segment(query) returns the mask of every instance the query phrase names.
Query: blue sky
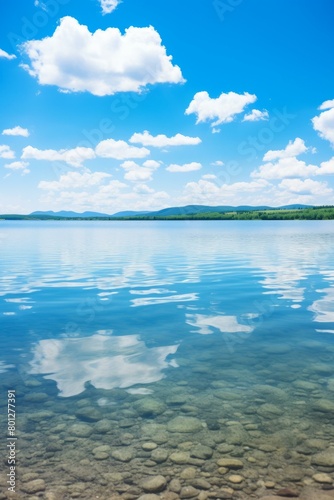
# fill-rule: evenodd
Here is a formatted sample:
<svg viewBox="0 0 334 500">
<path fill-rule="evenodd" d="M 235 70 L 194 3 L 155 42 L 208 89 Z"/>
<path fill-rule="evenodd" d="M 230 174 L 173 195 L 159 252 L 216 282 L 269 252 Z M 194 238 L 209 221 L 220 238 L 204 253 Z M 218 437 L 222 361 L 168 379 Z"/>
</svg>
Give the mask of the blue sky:
<svg viewBox="0 0 334 500">
<path fill-rule="evenodd" d="M 10 0 L 2 0 L 0 20 L 1 111 L 0 120 L 0 213 L 29 213 L 35 210 L 90 210 L 112 213 L 122 210 L 146 210 L 191 204 L 238 205 L 333 204 L 334 176 L 334 68 L 331 62 L 334 45 L 333 19 L 334 7 L 331 0 L 310 1 L 266 0 L 207 0 L 158 2 L 151 0 L 25 0 L 18 11 Z"/>
</svg>

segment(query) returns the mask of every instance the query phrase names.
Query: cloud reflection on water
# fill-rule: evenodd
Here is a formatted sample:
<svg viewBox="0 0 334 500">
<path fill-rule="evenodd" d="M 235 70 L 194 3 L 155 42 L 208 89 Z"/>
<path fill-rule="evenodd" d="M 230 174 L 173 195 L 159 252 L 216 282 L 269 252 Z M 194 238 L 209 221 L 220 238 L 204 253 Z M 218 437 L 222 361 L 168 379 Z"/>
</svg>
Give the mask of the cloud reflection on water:
<svg viewBox="0 0 334 500">
<path fill-rule="evenodd" d="M 118 336 L 103 332 L 82 338 L 48 339 L 39 341 L 33 349 L 33 358 L 30 364 L 29 374 L 41 375 L 56 382 L 60 396 L 67 397 L 77 395 L 84 391 L 86 382 L 99 389 L 127 388 L 137 384 L 148 384 L 160 380 L 165 376 L 163 370 L 173 365 L 166 358 L 170 355 L 177 353 L 178 345 L 174 345 L 148 348 L 138 335 Z"/>
</svg>

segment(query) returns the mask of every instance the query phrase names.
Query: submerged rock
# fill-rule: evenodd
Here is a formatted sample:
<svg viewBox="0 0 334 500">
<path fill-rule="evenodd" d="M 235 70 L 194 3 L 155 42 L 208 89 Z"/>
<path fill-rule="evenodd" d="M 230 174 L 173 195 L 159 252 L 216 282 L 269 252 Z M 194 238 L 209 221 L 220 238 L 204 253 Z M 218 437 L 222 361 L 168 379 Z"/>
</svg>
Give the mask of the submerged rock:
<svg viewBox="0 0 334 500">
<path fill-rule="evenodd" d="M 328 484 L 332 484 L 333 482 L 333 481 L 332 477 L 325 473 L 317 473 L 312 476 L 312 479 L 317 482 L 320 483 Z"/>
<path fill-rule="evenodd" d="M 170 455 L 169 457 L 171 461 L 177 464 L 185 464 L 189 462 L 190 456 L 189 452 L 179 451 L 180 452 L 175 452 Z"/>
<path fill-rule="evenodd" d="M 151 460 L 155 461 L 157 463 L 162 463 L 166 461 L 168 457 L 168 452 L 166 449 L 158 448 L 154 450 L 153 450 L 151 454 Z"/>
<path fill-rule="evenodd" d="M 334 412 L 334 402 L 330 401 L 332 400 L 323 399 L 319 399 L 314 402 L 312 406 L 315 411 L 319 411 L 325 413 L 329 413 Z"/>
<path fill-rule="evenodd" d="M 312 465 L 316 465 L 324 467 L 334 467 L 334 449 L 333 447 L 318 453 L 312 457 L 311 462 Z"/>
<path fill-rule="evenodd" d="M 100 419 L 94 426 L 95 433 L 96 432 L 100 434 L 105 434 L 109 432 L 113 429 L 113 426 L 110 420 L 106 419 Z"/>
<path fill-rule="evenodd" d="M 183 486 L 179 494 L 181 499 L 196 498 L 200 491 L 192 486 Z"/>
<path fill-rule="evenodd" d="M 147 479 L 144 479 L 141 483 L 141 487 L 142 487 L 144 491 L 152 493 L 157 492 L 164 490 L 167 484 L 167 481 L 165 477 L 161 475 L 156 475 L 158 476 L 153 476 Z"/>
<path fill-rule="evenodd" d="M 324 363 L 315 363 L 310 365 L 310 370 L 321 375 L 328 375 L 333 374 L 334 370 L 334 368 L 332 365 Z"/>
<path fill-rule="evenodd" d="M 273 401 L 279 402 L 284 401 L 288 399 L 288 394 L 283 390 L 274 386 L 266 385 L 262 385 L 258 384 L 253 387 L 253 391 L 259 396 L 262 397 L 268 401 L 268 402 Z"/>
<path fill-rule="evenodd" d="M 205 459 L 204 460 L 212 457 L 213 451 L 210 447 L 199 444 L 200 445 L 198 445 L 191 449 L 191 456 L 196 458 L 203 459 Z"/>
<path fill-rule="evenodd" d="M 152 399 L 154 398 L 143 398 L 135 403 L 134 407 L 138 414 L 142 417 L 153 417 L 162 414 L 166 409 L 166 408 L 165 404 L 158 400 Z"/>
<path fill-rule="evenodd" d="M 71 426 L 70 426 L 68 430 L 69 434 L 76 437 L 89 437 L 92 433 L 92 429 L 89 425 L 85 424 L 75 424 Z"/>
<path fill-rule="evenodd" d="M 25 395 L 24 398 L 25 401 L 30 402 L 38 403 L 47 401 L 49 398 L 48 394 L 44 393 L 41 393 L 33 392 Z"/>
<path fill-rule="evenodd" d="M 25 493 L 32 494 L 44 491 L 46 487 L 45 481 L 41 479 L 35 479 L 37 480 L 30 481 L 22 485 L 21 488 Z"/>
<path fill-rule="evenodd" d="M 282 415 L 283 413 L 282 409 L 275 405 L 270 403 L 266 403 L 262 405 L 261 406 L 257 411 L 258 414 L 266 418 L 272 418 L 275 416 Z"/>
<path fill-rule="evenodd" d="M 218 460 L 217 463 L 219 467 L 225 467 L 229 469 L 239 469 L 243 468 L 244 465 L 242 461 L 238 459 L 232 458 L 222 458 Z"/>
<path fill-rule="evenodd" d="M 202 422 L 198 418 L 192 417 L 188 417 L 180 416 L 175 418 L 168 422 L 167 426 L 168 432 L 183 433 L 189 433 L 198 432 L 203 429 Z"/>
<path fill-rule="evenodd" d="M 122 448 L 116 449 L 112 451 L 112 457 L 117 460 L 123 462 L 128 462 L 134 458 L 134 451 L 132 448 L 128 447 L 124 448 Z"/>
<path fill-rule="evenodd" d="M 76 417 L 81 420 L 88 422 L 96 422 L 100 420 L 101 418 L 101 414 L 97 409 L 93 407 L 88 406 L 86 407 L 81 408 L 75 412 Z"/>
<path fill-rule="evenodd" d="M 318 384 L 311 382 L 303 380 L 295 380 L 292 385 L 298 389 L 300 389 L 308 391 L 316 390 L 319 386 Z"/>
</svg>

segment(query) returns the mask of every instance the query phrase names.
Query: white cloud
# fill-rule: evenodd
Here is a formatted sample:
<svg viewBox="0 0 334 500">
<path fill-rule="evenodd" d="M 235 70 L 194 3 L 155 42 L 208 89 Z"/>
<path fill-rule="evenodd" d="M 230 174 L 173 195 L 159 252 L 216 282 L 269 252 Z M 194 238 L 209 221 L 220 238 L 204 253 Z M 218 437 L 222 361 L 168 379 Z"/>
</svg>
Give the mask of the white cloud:
<svg viewBox="0 0 334 500">
<path fill-rule="evenodd" d="M 202 179 L 211 180 L 213 180 L 217 179 L 217 176 L 213 174 L 206 174 L 202 176 Z"/>
<path fill-rule="evenodd" d="M 6 164 L 4 166 L 5 168 L 13 170 L 26 170 L 25 174 L 26 173 L 30 172 L 29 171 L 27 168 L 29 165 L 29 163 L 27 162 L 16 161 L 8 164 Z"/>
<path fill-rule="evenodd" d="M 195 171 L 201 169 L 202 167 L 201 163 L 195 162 L 191 162 L 191 163 L 180 165 L 176 164 L 172 164 L 167 167 L 166 170 L 173 173 L 178 172 L 186 172 Z"/>
<path fill-rule="evenodd" d="M 98 185 L 106 179 L 111 177 L 111 175 L 103 172 L 93 172 L 95 173 L 88 172 L 82 173 L 71 171 L 66 174 L 61 175 L 59 181 L 41 181 L 38 185 L 39 188 L 44 190 L 55 191 L 70 189 L 86 188 Z"/>
<path fill-rule="evenodd" d="M 293 193 L 301 194 L 305 194 L 318 195 L 323 196 L 331 194 L 333 191 L 328 186 L 326 182 L 314 181 L 310 179 L 303 180 L 297 179 L 283 179 L 279 186 L 279 187 L 287 190 Z"/>
<path fill-rule="evenodd" d="M 270 161 L 282 158 L 289 158 L 297 156 L 308 151 L 304 141 L 300 138 L 296 138 L 293 142 L 289 140 L 289 142 L 285 149 L 281 150 L 270 150 L 264 155 L 263 160 L 266 161 Z"/>
<path fill-rule="evenodd" d="M 334 157 L 333 157 L 329 160 L 321 163 L 319 168 L 317 171 L 317 175 L 323 175 L 334 174 Z"/>
<path fill-rule="evenodd" d="M 103 14 L 108 14 L 114 11 L 116 8 L 121 2 L 120 0 L 100 0 L 102 11 Z"/>
<path fill-rule="evenodd" d="M 224 166 L 224 162 L 220 161 L 222 160 L 218 160 L 213 162 L 212 161 L 211 166 Z"/>
<path fill-rule="evenodd" d="M 216 206 L 219 205 L 250 205 L 265 204 L 263 200 L 264 196 L 273 202 L 272 192 L 273 185 L 262 179 L 248 182 L 238 182 L 230 184 L 222 184 L 202 178 L 197 182 L 190 182 L 186 184 L 182 196 L 178 199 L 178 204 L 200 204 Z"/>
<path fill-rule="evenodd" d="M 17 57 L 13 54 L 10 54 L 5 51 L 4 50 L 0 48 L 0 58 L 3 58 L 9 60 L 15 59 Z"/>
<path fill-rule="evenodd" d="M 312 121 L 314 130 L 316 130 L 322 138 L 328 140 L 331 144 L 332 147 L 334 147 L 334 100 L 329 100 L 324 102 L 319 108 L 321 110 L 325 110 L 320 113 L 320 115 L 313 118 Z"/>
<path fill-rule="evenodd" d="M 150 153 L 150 151 L 144 147 L 140 148 L 131 146 L 122 140 L 106 139 L 108 140 L 101 141 L 97 146 L 95 150 L 97 155 L 101 157 L 118 159 L 119 160 L 130 158 L 142 158 L 148 156 Z"/>
<path fill-rule="evenodd" d="M 30 135 L 28 129 L 20 127 L 21 126 L 17 126 L 11 129 L 7 129 L 3 130 L 2 135 L 16 136 L 20 136 L 27 137 Z"/>
<path fill-rule="evenodd" d="M 67 150 L 59 150 L 59 151 L 50 149 L 48 150 L 40 150 L 31 146 L 26 146 L 23 150 L 21 157 L 23 159 L 30 159 L 50 161 L 52 162 L 57 161 L 62 161 L 72 166 L 77 167 L 81 167 L 84 161 L 86 160 L 95 158 L 95 154 L 93 149 L 84 147 L 77 147 L 73 149 Z"/>
<path fill-rule="evenodd" d="M 148 27 L 138 28 L 131 26 L 122 34 L 118 28 L 99 29 L 94 33 L 90 33 L 86 25 L 80 25 L 75 18 L 68 16 L 61 19 L 60 24 L 52 36 L 39 40 L 28 41 L 21 45 L 30 59 L 30 65 L 23 65 L 30 75 L 37 78 L 40 85 L 55 85 L 64 91 L 73 92 L 89 92 L 98 96 L 112 95 L 118 92 L 141 92 L 148 84 L 165 83 L 184 83 L 180 68 L 172 63 L 172 57 L 168 56 L 159 34 L 152 26 Z"/>
<path fill-rule="evenodd" d="M 139 167 L 138 169 L 129 171 L 125 174 L 124 179 L 133 182 L 146 182 L 152 180 L 152 172 L 148 169 L 144 169 L 146 168 Z"/>
<path fill-rule="evenodd" d="M 282 158 L 273 163 L 274 162 L 269 162 L 262 165 L 256 170 L 251 173 L 251 177 L 255 178 L 272 179 L 280 179 L 288 177 L 307 177 L 312 175 L 316 175 L 318 166 L 312 165 L 308 165 L 303 161 L 299 160 L 295 157 L 290 157 L 286 158 Z"/>
<path fill-rule="evenodd" d="M 101 195 L 106 195 L 108 196 L 117 194 L 123 189 L 127 187 L 127 184 L 121 182 L 117 180 L 112 180 L 107 184 L 100 187 L 99 190 L 98 194 Z"/>
<path fill-rule="evenodd" d="M 75 211 L 94 210 L 107 213 L 113 213 L 124 210 L 151 210 L 164 208 L 169 197 L 167 193 L 163 191 L 156 191 L 151 189 L 141 182 L 137 182 L 131 185 L 115 180 L 102 179 L 100 183 L 88 185 L 87 180 L 76 178 L 74 183 L 70 177 L 62 181 L 62 187 L 52 185 L 43 184 L 38 187 L 44 192 L 40 200 L 48 209 L 59 210 L 64 209 L 64 205 Z M 78 184 L 85 184 L 81 189 Z M 57 187 L 57 189 L 48 189 L 51 187 Z M 91 179 L 98 180 L 96 177 Z"/>
<path fill-rule="evenodd" d="M 158 161 L 152 160 L 146 160 L 143 164 L 144 167 L 155 169 L 160 167 L 160 163 Z"/>
<path fill-rule="evenodd" d="M 243 121 L 255 121 L 268 120 L 269 118 L 269 114 L 267 110 L 265 110 L 261 111 L 257 109 L 253 109 L 251 112 L 251 113 L 245 115 L 243 119 Z"/>
<path fill-rule="evenodd" d="M 146 182 L 152 180 L 152 175 L 153 171 L 157 168 L 156 164 L 157 162 L 152 161 L 151 166 L 152 167 L 148 167 L 146 161 L 146 167 L 138 165 L 136 162 L 127 160 L 129 161 L 122 162 L 121 166 L 126 172 L 124 179 L 133 182 Z"/>
<path fill-rule="evenodd" d="M 205 91 L 195 93 L 195 96 L 186 110 L 184 114 L 195 114 L 197 118 L 196 124 L 203 122 L 212 121 L 211 126 L 214 127 L 222 123 L 232 122 L 236 115 L 243 112 L 245 107 L 249 104 L 254 103 L 257 99 L 256 95 L 252 95 L 248 93 L 240 94 L 234 93 L 236 92 L 223 93 L 217 98 L 210 98 L 209 94 Z"/>
<path fill-rule="evenodd" d="M 15 158 L 15 154 L 8 145 L 0 145 L 0 158 L 9 159 L 13 159 Z"/>
<path fill-rule="evenodd" d="M 318 175 L 334 174 L 334 158 L 326 162 L 322 162 L 319 167 L 312 164 L 308 164 L 304 161 L 298 159 L 297 156 L 309 151 L 312 153 L 314 152 L 313 148 L 307 148 L 303 140 L 297 137 L 294 142 L 290 141 L 285 149 L 281 150 L 270 150 L 264 155 L 263 160 L 267 163 L 265 163 L 251 173 L 251 177 L 255 178 L 270 179 L 277 179 L 301 177 L 308 177 Z"/>
<path fill-rule="evenodd" d="M 130 138 L 129 142 L 134 143 L 140 143 L 145 146 L 162 147 L 173 146 L 192 145 L 196 145 L 202 142 L 199 137 L 193 137 L 185 136 L 179 133 L 172 137 L 168 137 L 164 134 L 160 134 L 156 136 L 152 136 L 147 130 L 142 133 L 136 133 Z"/>
<path fill-rule="evenodd" d="M 154 193 L 154 189 L 152 189 L 148 186 L 144 184 L 138 184 L 138 185 L 134 187 L 134 192 L 138 193 L 139 194 L 144 194 L 142 195 Z"/>
<path fill-rule="evenodd" d="M 319 108 L 319 110 L 324 110 L 334 108 L 334 99 L 330 100 L 328 100 L 321 104 Z"/>
</svg>

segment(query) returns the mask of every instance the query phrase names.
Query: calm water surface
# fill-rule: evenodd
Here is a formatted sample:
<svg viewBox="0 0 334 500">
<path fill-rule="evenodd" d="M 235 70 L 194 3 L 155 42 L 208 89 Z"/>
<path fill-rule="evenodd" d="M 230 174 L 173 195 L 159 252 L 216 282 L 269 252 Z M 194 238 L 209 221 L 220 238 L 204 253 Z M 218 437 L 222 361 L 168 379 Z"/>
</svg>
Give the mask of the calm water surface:
<svg viewBox="0 0 334 500">
<path fill-rule="evenodd" d="M 334 477 L 334 314 L 334 223 L 309 221 L 49 222 L 0 222 L 0 347 L 1 435 L 7 436 L 7 389 L 16 390 L 18 472 L 16 479 L 19 498 L 32 498 L 32 494 L 46 498 L 113 498 L 136 499 L 146 492 L 173 491 L 176 499 L 179 493 L 171 478 L 179 479 L 181 487 L 197 489 L 192 498 L 201 498 L 200 491 L 215 493 L 217 498 L 257 498 L 281 488 L 330 487 Z M 161 486 L 142 486 L 150 476 L 162 475 Z M 0 475 L 0 489 L 6 499 L 6 469 Z M 323 471 L 330 479 L 319 483 L 312 476 Z"/>
</svg>

